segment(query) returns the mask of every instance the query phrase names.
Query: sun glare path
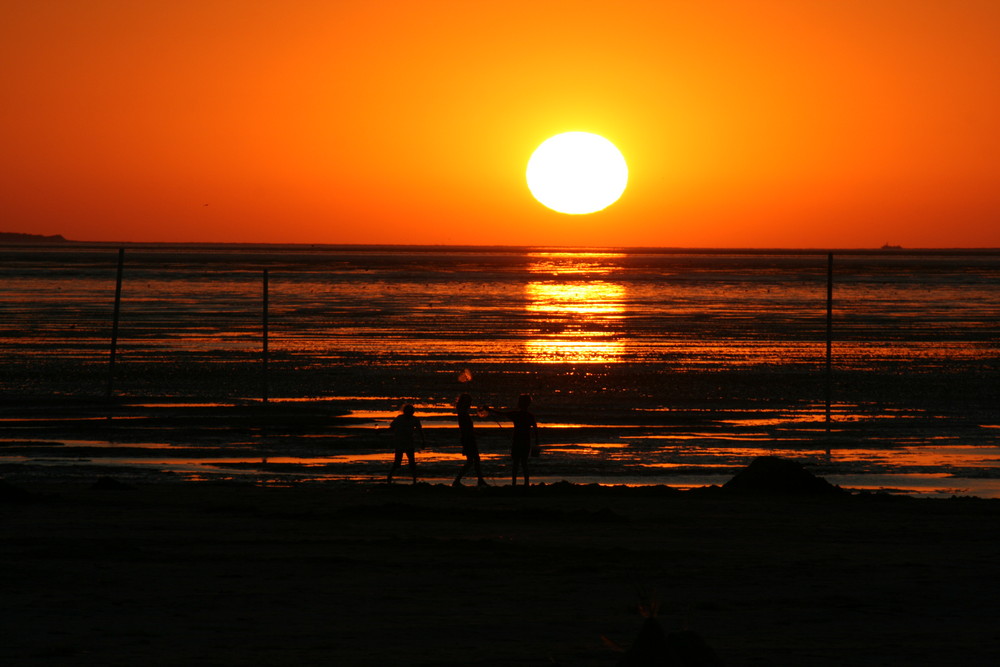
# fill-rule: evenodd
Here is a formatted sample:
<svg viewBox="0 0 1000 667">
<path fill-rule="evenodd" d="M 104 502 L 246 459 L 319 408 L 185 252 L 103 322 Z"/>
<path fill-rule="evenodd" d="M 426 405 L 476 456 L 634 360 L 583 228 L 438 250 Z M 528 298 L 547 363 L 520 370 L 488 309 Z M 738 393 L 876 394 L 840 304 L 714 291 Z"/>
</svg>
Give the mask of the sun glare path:
<svg viewBox="0 0 1000 667">
<path fill-rule="evenodd" d="M 574 362 L 579 363 L 604 363 L 620 361 L 625 353 L 625 344 L 619 333 L 620 322 L 625 316 L 627 295 L 625 285 L 604 279 L 618 268 L 616 261 L 622 255 L 615 253 L 585 252 L 537 252 L 530 255 L 532 262 L 527 269 L 540 278 L 525 284 L 526 309 L 539 326 L 538 336 L 524 342 L 526 354 L 534 361 L 540 363 Z"/>
<path fill-rule="evenodd" d="M 537 315 L 541 323 L 559 329 L 525 342 L 525 349 L 534 361 L 542 363 L 573 362 L 598 363 L 619 361 L 626 348 L 614 328 L 624 315 L 625 288 L 618 284 L 597 281 L 586 283 L 565 283 L 531 282 L 524 287 L 528 298 L 527 311 Z"/>
</svg>

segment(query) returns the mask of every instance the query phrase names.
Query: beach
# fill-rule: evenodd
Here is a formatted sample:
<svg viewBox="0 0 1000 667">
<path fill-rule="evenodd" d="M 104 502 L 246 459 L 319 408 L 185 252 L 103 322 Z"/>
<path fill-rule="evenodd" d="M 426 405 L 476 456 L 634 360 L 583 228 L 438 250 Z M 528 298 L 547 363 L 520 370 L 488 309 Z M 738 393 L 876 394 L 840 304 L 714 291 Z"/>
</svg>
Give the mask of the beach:
<svg viewBox="0 0 1000 667">
<path fill-rule="evenodd" d="M 995 579 L 1000 502 L 971 499 L 933 500 L 871 495 L 776 497 L 555 484 L 514 491 L 508 487 L 454 489 L 445 485 L 317 484 L 270 488 L 238 483 L 127 484 L 105 480 L 3 485 L 2 585 L 6 599 L 4 662 L 11 665 L 240 664 L 448 665 L 615 665 L 621 657 L 607 642 L 629 647 L 643 623 L 637 607 L 642 594 L 660 600 L 659 621 L 667 632 L 687 629 L 698 634 L 726 665 L 994 665 L 1000 660 Z"/>
<path fill-rule="evenodd" d="M 995 565 L 1000 552 L 1000 454 L 997 447 L 996 255 L 856 256 L 838 265 L 832 373 L 824 373 L 824 263 L 807 254 L 694 255 L 432 249 L 128 249 L 114 368 L 107 357 L 115 264 L 107 248 L 9 252 L 0 333 L 0 510 L 4 517 L 5 665 L 231 664 L 444 665 L 617 665 L 643 628 L 640 601 L 656 599 L 665 632 L 695 632 L 725 665 L 994 665 L 1000 660 Z M 509 486 L 510 424 L 477 416 L 475 426 L 489 488 L 450 487 L 462 461 L 453 403 L 462 391 L 473 395 L 475 407 L 511 407 L 520 393 L 531 393 L 543 443 L 529 490 Z M 760 457 L 778 457 L 843 490 L 833 495 L 732 494 L 725 486 Z M 417 453 L 418 485 L 383 483 L 393 452 L 387 424 L 407 403 L 414 404 L 426 441 Z M 261 270 L 269 273 L 268 355 L 262 355 Z"/>
</svg>

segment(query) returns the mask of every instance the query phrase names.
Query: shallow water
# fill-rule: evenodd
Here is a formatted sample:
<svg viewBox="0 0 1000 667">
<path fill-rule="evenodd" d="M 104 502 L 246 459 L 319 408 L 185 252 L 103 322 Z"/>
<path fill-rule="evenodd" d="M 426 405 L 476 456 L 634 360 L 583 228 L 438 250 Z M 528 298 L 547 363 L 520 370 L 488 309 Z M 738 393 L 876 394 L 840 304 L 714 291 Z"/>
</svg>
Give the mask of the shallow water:
<svg viewBox="0 0 1000 667">
<path fill-rule="evenodd" d="M 837 254 L 835 258 L 830 423 L 826 413 L 826 254 L 681 254 L 666 252 L 573 252 L 515 249 L 437 249 L 157 246 L 127 249 L 114 375 L 108 373 L 117 250 L 102 247 L 8 248 L 0 250 L 0 393 L 6 400 L 0 424 L 9 443 L 35 438 L 64 443 L 54 461 L 66 463 L 77 441 L 88 440 L 92 465 L 132 465 L 111 451 L 123 446 L 98 430 L 109 416 L 97 408 L 88 415 L 49 410 L 42 418 L 24 413 L 31 401 L 100 399 L 110 385 L 128 412 L 112 410 L 116 436 L 139 448 L 197 447 L 203 450 L 190 466 L 184 456 L 139 461 L 146 469 L 188 474 L 267 476 L 281 458 L 285 476 L 298 479 L 378 478 L 385 463 L 383 426 L 407 401 L 416 405 L 439 458 L 421 456 L 428 475 L 445 481 L 457 458 L 450 406 L 458 392 L 470 391 L 479 405 L 509 406 L 521 391 L 533 394 L 546 448 L 536 479 L 684 485 L 706 476 L 718 483 L 759 453 L 796 457 L 831 479 L 849 479 L 851 488 L 904 488 L 923 494 L 968 489 L 989 495 L 996 467 L 1000 356 L 1000 254 Z M 216 406 L 251 406 L 266 392 L 273 406 L 335 405 L 348 421 L 331 428 L 313 414 L 293 434 L 228 422 L 192 427 L 191 414 Z M 502 478 L 507 433 L 484 420 L 479 428 L 498 480 Z M 263 364 L 263 269 L 268 269 L 267 365 Z M 1 465 L 25 462 L 8 444 Z M 212 467 L 200 454 L 213 452 L 229 463 Z M 226 449 L 235 444 L 254 455 L 227 457 Z M 268 469 L 237 468 L 260 460 L 269 455 Z"/>
</svg>

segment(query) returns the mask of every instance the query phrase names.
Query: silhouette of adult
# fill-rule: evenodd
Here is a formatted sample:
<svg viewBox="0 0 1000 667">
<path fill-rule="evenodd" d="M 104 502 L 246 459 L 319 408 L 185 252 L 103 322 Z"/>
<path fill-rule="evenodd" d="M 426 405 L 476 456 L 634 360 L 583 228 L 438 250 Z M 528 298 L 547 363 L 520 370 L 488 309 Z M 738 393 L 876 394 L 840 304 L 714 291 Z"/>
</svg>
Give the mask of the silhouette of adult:
<svg viewBox="0 0 1000 667">
<path fill-rule="evenodd" d="M 416 434 L 420 432 L 421 444 L 424 445 L 423 433 L 420 421 L 414 415 L 414 406 L 409 404 L 404 406 L 402 413 L 396 416 L 391 423 L 389 429 L 393 433 L 395 441 L 395 448 L 394 459 L 387 476 L 387 483 L 392 483 L 393 474 L 402 465 L 402 456 L 406 454 L 413 483 L 416 484 L 417 480 L 414 451 Z"/>
<path fill-rule="evenodd" d="M 479 487 L 488 485 L 482 475 L 478 446 L 474 430 L 474 425 L 471 413 L 472 399 L 468 393 L 462 393 L 456 402 L 456 409 L 462 453 L 465 457 L 465 461 L 453 483 L 453 486 L 462 486 L 461 480 L 471 468 L 475 470 Z"/>
<path fill-rule="evenodd" d="M 532 402 L 529 394 L 521 394 L 518 400 L 517 409 L 512 411 L 497 411 L 491 410 L 494 414 L 502 416 L 511 420 L 513 424 L 512 447 L 511 451 L 512 463 L 512 486 L 516 486 L 519 468 L 523 473 L 524 486 L 529 486 L 528 458 L 533 453 L 537 455 L 539 446 L 537 424 L 536 418 L 528 409 Z"/>
</svg>

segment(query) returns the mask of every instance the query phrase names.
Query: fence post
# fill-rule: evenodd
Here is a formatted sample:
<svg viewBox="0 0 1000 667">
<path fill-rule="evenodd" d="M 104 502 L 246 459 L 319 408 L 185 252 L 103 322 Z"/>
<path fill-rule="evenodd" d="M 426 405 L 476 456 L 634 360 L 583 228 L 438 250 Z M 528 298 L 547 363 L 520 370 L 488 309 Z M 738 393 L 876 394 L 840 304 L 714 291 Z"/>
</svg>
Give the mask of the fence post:
<svg viewBox="0 0 1000 667">
<path fill-rule="evenodd" d="M 268 269 L 263 269 L 262 304 L 262 394 L 263 402 L 267 403 L 269 399 L 268 366 L 269 360 L 269 275 Z"/>
<path fill-rule="evenodd" d="M 123 270 L 124 248 L 119 248 L 117 266 L 116 284 L 114 304 L 111 342 L 108 371 L 108 378 L 106 392 L 106 400 L 112 399 L 114 384 L 114 375 L 118 335 Z"/>
<path fill-rule="evenodd" d="M 825 379 L 825 411 L 826 431 L 829 432 L 831 427 L 832 374 L 832 326 L 833 304 L 833 252 L 827 255 L 827 287 L 826 310 L 826 356 Z"/>
</svg>

